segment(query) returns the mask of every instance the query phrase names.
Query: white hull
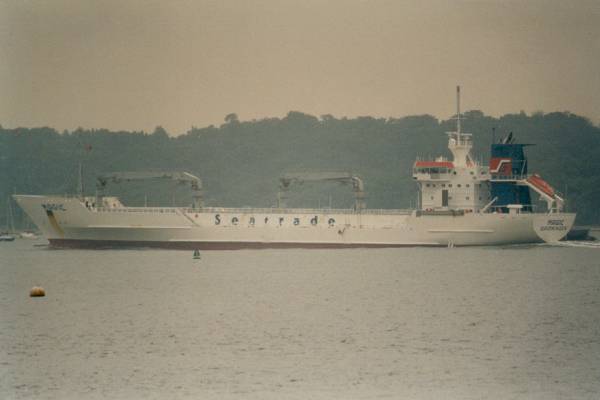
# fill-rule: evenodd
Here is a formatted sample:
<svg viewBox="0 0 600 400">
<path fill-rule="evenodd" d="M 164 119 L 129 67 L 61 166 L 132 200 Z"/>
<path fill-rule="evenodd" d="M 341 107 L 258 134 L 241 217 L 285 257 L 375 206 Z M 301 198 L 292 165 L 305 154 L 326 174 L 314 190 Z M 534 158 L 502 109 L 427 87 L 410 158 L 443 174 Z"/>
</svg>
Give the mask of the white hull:
<svg viewBox="0 0 600 400">
<path fill-rule="evenodd" d="M 206 208 L 196 210 L 181 208 L 153 208 L 135 207 L 91 208 L 77 198 L 42 196 L 16 195 L 15 199 L 53 245 L 71 247 L 151 246 L 151 247 L 217 249 L 286 247 L 361 247 L 497 245 L 542 242 L 537 232 L 546 232 L 545 240 L 558 240 L 569 231 L 576 215 L 563 213 L 543 214 L 524 213 L 508 214 L 482 213 L 467 213 L 463 215 L 421 215 L 413 210 L 364 210 L 357 212 L 350 210 Z M 552 228 L 544 229 L 547 219 L 551 219 Z"/>
</svg>

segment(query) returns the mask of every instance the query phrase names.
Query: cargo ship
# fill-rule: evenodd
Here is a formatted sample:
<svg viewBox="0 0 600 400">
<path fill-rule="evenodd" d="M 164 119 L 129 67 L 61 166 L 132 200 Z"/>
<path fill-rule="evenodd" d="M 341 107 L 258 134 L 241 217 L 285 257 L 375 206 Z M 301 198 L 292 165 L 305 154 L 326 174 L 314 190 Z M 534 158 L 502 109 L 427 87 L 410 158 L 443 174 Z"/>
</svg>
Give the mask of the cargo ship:
<svg viewBox="0 0 600 400">
<path fill-rule="evenodd" d="M 359 176 L 348 172 L 333 172 L 284 174 L 280 180 L 280 190 L 277 207 L 268 208 L 238 208 L 208 207 L 204 205 L 201 179 L 187 172 L 119 172 L 98 177 L 96 196 L 13 195 L 15 199 L 49 241 L 51 247 L 84 248 L 147 247 L 189 249 L 330 248 L 423 246 L 454 246 L 499 245 L 545 242 L 557 242 L 570 231 L 576 214 L 564 212 L 564 198 L 538 174 L 529 174 L 524 148 L 528 145 L 515 143 L 512 133 L 492 145 L 489 165 L 480 164 L 471 156 L 472 134 L 461 132 L 460 88 L 457 88 L 456 130 L 448 133 L 448 147 L 453 156 L 452 160 L 441 157 L 430 160 L 416 160 L 413 166 L 412 176 L 418 189 L 419 199 L 416 209 L 370 209 L 365 206 L 364 184 Z M 127 207 L 116 197 L 103 195 L 109 182 L 126 182 L 139 179 L 170 179 L 190 184 L 193 194 L 191 207 Z M 289 208 L 285 206 L 286 193 L 293 184 L 316 180 L 344 182 L 353 187 L 355 199 L 352 209 L 311 209 Z M 536 192 L 546 205 L 540 211 L 532 203 L 532 192 Z"/>
</svg>

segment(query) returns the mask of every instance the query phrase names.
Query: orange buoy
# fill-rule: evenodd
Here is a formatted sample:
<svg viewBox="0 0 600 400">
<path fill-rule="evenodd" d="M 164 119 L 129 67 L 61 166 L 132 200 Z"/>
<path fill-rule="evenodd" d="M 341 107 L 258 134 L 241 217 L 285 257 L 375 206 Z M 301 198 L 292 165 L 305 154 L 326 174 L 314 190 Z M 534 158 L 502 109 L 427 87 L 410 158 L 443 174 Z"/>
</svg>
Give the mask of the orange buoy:
<svg viewBox="0 0 600 400">
<path fill-rule="evenodd" d="M 30 297 L 44 297 L 45 295 L 45 291 L 42 287 L 36 286 L 30 290 Z"/>
</svg>

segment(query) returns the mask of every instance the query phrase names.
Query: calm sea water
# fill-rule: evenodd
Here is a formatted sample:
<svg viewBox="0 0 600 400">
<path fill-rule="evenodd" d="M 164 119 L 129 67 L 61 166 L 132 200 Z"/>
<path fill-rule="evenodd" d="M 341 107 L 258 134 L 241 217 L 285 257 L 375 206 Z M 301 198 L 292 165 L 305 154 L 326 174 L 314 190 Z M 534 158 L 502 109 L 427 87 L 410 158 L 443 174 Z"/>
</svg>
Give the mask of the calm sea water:
<svg viewBox="0 0 600 400">
<path fill-rule="evenodd" d="M 109 250 L 99 251 L 53 250 L 33 246 L 34 241 L 20 240 L 0 244 L 0 398 L 13 399 L 156 399 L 380 399 L 600 399 L 600 245 L 589 243 L 488 248 L 433 249 L 225 251 L 203 252 L 201 260 L 193 260 L 191 252 L 156 250 Z M 48 294 L 43 298 L 29 298 L 30 287 L 41 284 Z"/>
</svg>

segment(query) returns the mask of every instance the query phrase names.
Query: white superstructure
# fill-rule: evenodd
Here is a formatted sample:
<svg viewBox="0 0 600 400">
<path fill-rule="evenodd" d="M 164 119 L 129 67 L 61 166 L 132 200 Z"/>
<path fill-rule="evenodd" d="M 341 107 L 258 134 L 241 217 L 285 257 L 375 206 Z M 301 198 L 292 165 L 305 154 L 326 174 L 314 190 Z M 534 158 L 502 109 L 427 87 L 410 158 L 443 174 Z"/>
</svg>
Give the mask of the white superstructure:
<svg viewBox="0 0 600 400">
<path fill-rule="evenodd" d="M 513 144 L 510 137 L 493 146 L 490 167 L 478 164 L 471 156 L 472 135 L 461 132 L 460 111 L 457 107 L 457 130 L 449 133 L 449 147 L 454 159 L 416 160 L 412 176 L 419 186 L 420 202 L 416 210 L 373 210 L 365 208 L 363 183 L 356 175 L 345 173 L 287 174 L 282 177 L 280 200 L 278 208 L 226 208 L 204 207 L 202 203 L 202 185 L 200 179 L 188 173 L 118 173 L 98 178 L 102 190 L 108 181 L 125 181 L 136 179 L 168 178 L 190 183 L 194 194 L 193 208 L 167 207 L 126 207 L 115 197 L 74 197 L 15 195 L 15 199 L 55 247 L 113 247 L 120 246 L 198 249 L 220 249 L 298 247 L 372 247 L 489 245 L 557 241 L 569 232 L 576 215 L 562 212 L 563 199 L 537 175 L 528 175 L 526 161 L 522 151 L 523 145 Z M 285 191 L 292 182 L 305 180 L 336 180 L 353 184 L 356 199 L 354 209 L 284 209 Z M 548 202 L 548 211 L 534 214 L 529 195 L 530 187 Z M 457 105 L 460 98 L 457 89 Z"/>
</svg>

